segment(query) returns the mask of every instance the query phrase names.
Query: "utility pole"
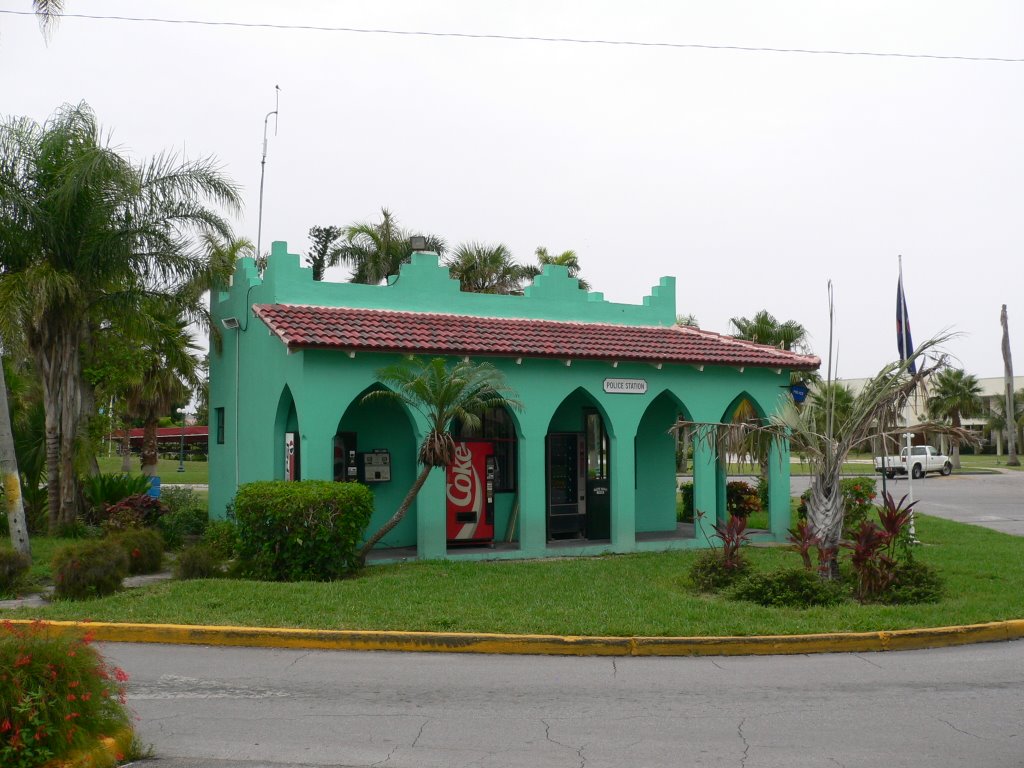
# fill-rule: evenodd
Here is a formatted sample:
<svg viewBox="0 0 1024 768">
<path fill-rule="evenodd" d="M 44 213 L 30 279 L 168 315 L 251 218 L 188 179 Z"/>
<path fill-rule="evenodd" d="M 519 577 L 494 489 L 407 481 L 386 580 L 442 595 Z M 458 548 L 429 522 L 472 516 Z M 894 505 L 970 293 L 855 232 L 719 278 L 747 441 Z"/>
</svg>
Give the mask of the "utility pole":
<svg viewBox="0 0 1024 768">
<path fill-rule="evenodd" d="M 1005 397 L 1004 410 L 1008 441 L 1008 453 L 1007 466 L 1020 466 L 1020 461 L 1017 454 L 1015 407 L 1013 388 L 1014 380 L 1011 351 L 1009 342 L 1007 308 L 1005 304 L 1002 306 L 1000 318 L 1002 327 L 1002 351 L 1004 362 L 1004 381 Z"/>
</svg>

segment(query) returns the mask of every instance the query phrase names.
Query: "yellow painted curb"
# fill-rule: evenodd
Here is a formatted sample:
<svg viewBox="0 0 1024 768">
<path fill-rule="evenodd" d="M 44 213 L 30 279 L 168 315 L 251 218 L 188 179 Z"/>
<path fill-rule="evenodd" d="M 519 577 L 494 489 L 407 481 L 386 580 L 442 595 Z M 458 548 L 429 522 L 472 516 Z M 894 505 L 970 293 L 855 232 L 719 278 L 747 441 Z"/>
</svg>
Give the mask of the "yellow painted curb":
<svg viewBox="0 0 1024 768">
<path fill-rule="evenodd" d="M 1024 619 L 971 625 L 858 633 L 731 637 L 610 637 L 342 630 L 331 630 L 54 621 L 41 622 L 56 632 L 87 632 L 98 641 L 339 650 L 602 656 L 658 656 L 767 655 L 904 650 L 941 647 L 1024 638 Z M 13 620 L 12 624 L 40 623 L 29 620 Z"/>
<path fill-rule="evenodd" d="M 43 768 L 104 768 L 117 765 L 130 748 L 135 733 L 130 727 L 126 727 L 113 737 L 101 737 L 93 748 L 77 752 L 70 756 L 62 759 L 48 761 Z"/>
</svg>

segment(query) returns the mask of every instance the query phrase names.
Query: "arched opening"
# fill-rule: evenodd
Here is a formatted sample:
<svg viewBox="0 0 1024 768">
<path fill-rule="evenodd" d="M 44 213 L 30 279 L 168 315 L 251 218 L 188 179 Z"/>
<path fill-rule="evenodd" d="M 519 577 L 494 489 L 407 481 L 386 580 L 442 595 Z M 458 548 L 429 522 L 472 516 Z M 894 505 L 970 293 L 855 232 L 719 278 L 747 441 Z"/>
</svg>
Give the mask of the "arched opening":
<svg viewBox="0 0 1024 768">
<path fill-rule="evenodd" d="M 769 529 L 768 491 L 769 475 L 768 468 L 772 439 L 762 432 L 722 429 L 716 446 L 717 516 L 719 521 L 724 521 L 730 515 L 746 516 L 748 530 L 764 531 Z M 760 426 L 767 423 L 764 410 L 752 396 L 745 392 L 738 395 L 724 411 L 721 422 L 725 424 Z"/>
<path fill-rule="evenodd" d="M 374 511 L 366 533 L 372 534 L 391 517 L 414 482 L 417 472 L 417 445 L 412 421 L 406 408 L 392 398 L 375 398 L 364 402 L 364 396 L 369 392 L 385 388 L 379 384 L 367 388 L 352 400 L 339 421 L 333 443 L 334 477 L 335 481 L 356 481 L 365 483 L 374 493 Z M 399 524 L 378 543 L 378 548 L 415 547 L 417 543 L 417 509 L 419 502 L 415 501 Z"/>
<path fill-rule="evenodd" d="M 578 388 L 564 399 L 551 418 L 546 437 L 546 480 L 547 540 L 575 539 L 611 540 L 611 483 L 610 446 L 611 424 L 597 400 L 582 388 Z"/>
<path fill-rule="evenodd" d="M 273 479 L 278 480 L 301 480 L 301 441 L 298 417 L 293 396 L 289 386 L 285 385 L 280 396 L 276 412 L 274 426 L 274 466 Z"/>
<path fill-rule="evenodd" d="M 681 537 L 690 538 L 695 536 L 694 513 L 694 501 L 695 477 L 689 470 L 691 463 L 689 456 L 695 444 L 686 430 L 672 431 L 671 426 L 680 420 L 691 420 L 688 410 L 672 392 L 665 390 L 649 404 L 639 423 L 635 439 L 635 488 L 636 532 L 638 541 Z"/>
<path fill-rule="evenodd" d="M 488 409 L 480 416 L 480 423 L 472 426 L 455 419 L 449 431 L 457 442 L 456 464 L 448 469 L 446 481 L 446 528 L 449 548 L 475 544 L 513 543 L 518 540 L 518 437 L 516 419 L 508 408 L 501 406 Z"/>
</svg>

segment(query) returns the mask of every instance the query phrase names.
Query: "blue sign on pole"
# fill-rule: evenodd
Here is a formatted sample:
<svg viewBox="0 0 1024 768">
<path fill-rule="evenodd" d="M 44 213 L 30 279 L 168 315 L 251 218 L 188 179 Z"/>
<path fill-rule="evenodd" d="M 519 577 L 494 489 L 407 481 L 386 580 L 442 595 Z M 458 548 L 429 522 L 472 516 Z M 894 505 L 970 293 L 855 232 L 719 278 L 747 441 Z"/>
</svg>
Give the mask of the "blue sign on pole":
<svg viewBox="0 0 1024 768">
<path fill-rule="evenodd" d="M 790 386 L 791 394 L 795 403 L 803 403 L 808 394 L 808 387 L 802 383 L 798 383 Z"/>
<path fill-rule="evenodd" d="M 147 492 L 148 495 L 154 498 L 159 499 L 161 495 L 161 478 L 158 476 L 152 476 L 150 479 L 150 486 Z"/>
</svg>

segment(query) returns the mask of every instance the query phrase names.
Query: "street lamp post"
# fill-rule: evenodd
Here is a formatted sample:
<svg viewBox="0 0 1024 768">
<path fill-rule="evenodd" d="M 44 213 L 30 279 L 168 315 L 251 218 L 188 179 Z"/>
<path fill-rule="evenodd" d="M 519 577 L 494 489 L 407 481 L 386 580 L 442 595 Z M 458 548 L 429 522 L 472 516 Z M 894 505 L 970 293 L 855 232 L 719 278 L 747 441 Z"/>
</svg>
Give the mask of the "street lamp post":
<svg viewBox="0 0 1024 768">
<path fill-rule="evenodd" d="M 182 421 L 180 437 L 179 460 L 179 465 L 176 472 L 182 473 L 185 471 L 184 460 L 184 449 L 185 431 L 187 412 L 183 411 L 182 414 Z"/>
</svg>

